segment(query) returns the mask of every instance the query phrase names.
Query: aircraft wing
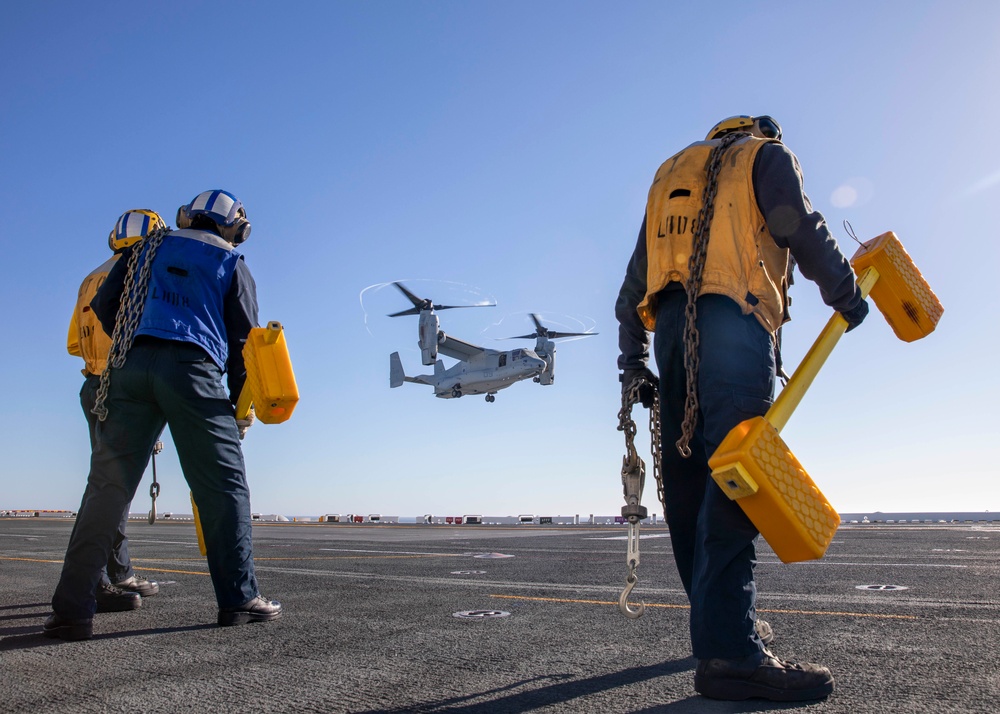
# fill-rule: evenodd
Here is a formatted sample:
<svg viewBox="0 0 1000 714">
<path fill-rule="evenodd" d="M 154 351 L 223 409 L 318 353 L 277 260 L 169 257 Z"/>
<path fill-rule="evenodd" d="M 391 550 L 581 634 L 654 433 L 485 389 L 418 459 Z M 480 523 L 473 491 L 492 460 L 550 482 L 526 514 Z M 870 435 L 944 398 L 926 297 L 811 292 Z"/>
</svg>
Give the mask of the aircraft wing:
<svg viewBox="0 0 1000 714">
<path fill-rule="evenodd" d="M 486 353 L 486 349 L 447 335 L 443 334 L 439 337 L 438 346 L 438 351 L 447 356 L 460 360 L 468 360 L 474 357 Z"/>
</svg>

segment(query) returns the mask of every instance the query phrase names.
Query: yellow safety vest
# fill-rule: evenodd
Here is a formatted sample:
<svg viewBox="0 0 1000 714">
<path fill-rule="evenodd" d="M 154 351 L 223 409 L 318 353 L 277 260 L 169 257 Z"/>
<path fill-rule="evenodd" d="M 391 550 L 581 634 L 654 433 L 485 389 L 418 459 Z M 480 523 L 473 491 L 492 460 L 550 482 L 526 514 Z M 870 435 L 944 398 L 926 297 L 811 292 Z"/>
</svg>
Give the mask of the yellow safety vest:
<svg viewBox="0 0 1000 714">
<path fill-rule="evenodd" d="M 719 175 L 702 284 L 699 294 L 720 294 L 728 296 L 740 306 L 744 314 L 752 314 L 773 335 L 785 320 L 789 251 L 776 245 L 758 208 L 753 185 L 753 162 L 761 147 L 770 140 L 748 137 L 732 145 L 725 155 Z M 646 212 L 647 292 L 637 309 L 646 330 L 654 331 L 656 319 L 656 295 L 671 282 L 685 284 L 689 274 L 688 263 L 707 177 L 708 162 L 712 150 L 721 140 L 694 143 L 664 162 L 658 170 L 649 192 Z"/>
<path fill-rule="evenodd" d="M 99 320 L 90 307 L 91 301 L 119 257 L 117 253 L 87 276 L 79 288 L 78 297 L 69 328 L 67 340 L 67 349 L 69 354 L 82 357 L 85 362 L 84 374 L 100 375 L 105 369 L 112 339 L 105 332 Z"/>
</svg>

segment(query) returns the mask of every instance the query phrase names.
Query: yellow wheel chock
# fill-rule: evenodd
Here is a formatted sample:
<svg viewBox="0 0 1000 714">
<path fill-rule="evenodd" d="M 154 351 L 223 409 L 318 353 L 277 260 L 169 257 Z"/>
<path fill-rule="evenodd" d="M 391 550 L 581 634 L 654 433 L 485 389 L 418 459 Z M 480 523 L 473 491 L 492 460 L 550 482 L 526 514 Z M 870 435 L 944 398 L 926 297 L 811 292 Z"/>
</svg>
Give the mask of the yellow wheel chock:
<svg viewBox="0 0 1000 714">
<path fill-rule="evenodd" d="M 822 558 L 839 525 L 839 515 L 809 476 L 779 435 L 848 325 L 843 316 L 835 312 L 765 416 L 743 421 L 728 434 L 709 461 L 713 479 L 728 496 L 737 502 L 781 560 L 786 563 Z M 935 329 L 943 308 L 893 232 L 888 232 L 862 244 L 851 260 L 863 296 L 870 296 L 898 337 L 909 342 L 925 337 Z"/>
<path fill-rule="evenodd" d="M 255 418 L 266 424 L 274 424 L 286 421 L 290 418 L 299 399 L 298 391 L 282 326 L 279 322 L 271 321 L 264 327 L 252 328 L 244 345 L 243 354 L 247 372 L 247 378 L 237 402 L 235 416 L 237 420 L 246 419 L 252 406 L 255 413 Z M 200 552 L 203 556 L 207 554 L 203 532 L 196 503 L 192 494 L 191 499 Z"/>
</svg>

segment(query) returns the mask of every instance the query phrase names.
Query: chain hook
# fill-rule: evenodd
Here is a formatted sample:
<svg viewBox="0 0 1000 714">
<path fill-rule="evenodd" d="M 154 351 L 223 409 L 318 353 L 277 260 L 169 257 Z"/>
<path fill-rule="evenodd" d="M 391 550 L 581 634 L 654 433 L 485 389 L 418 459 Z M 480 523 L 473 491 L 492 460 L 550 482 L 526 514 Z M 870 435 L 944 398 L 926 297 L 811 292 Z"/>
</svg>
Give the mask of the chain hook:
<svg viewBox="0 0 1000 714">
<path fill-rule="evenodd" d="M 639 520 L 637 516 L 629 517 L 627 554 L 628 572 L 625 582 L 626 586 L 619 598 L 619 608 L 623 615 L 630 619 L 638 619 L 645 613 L 645 602 L 639 601 L 638 607 L 634 609 L 629 606 L 628 599 L 632 591 L 638 582 L 636 571 L 639 564 Z"/>
<path fill-rule="evenodd" d="M 623 459 L 621 476 L 626 505 L 622 509 L 622 515 L 628 522 L 627 567 L 626 586 L 619 598 L 619 608 L 623 615 L 630 619 L 637 619 L 642 616 L 645 610 L 645 603 L 640 601 L 637 608 L 630 607 L 628 600 L 638 580 L 636 573 L 639 562 L 639 528 L 641 519 L 647 517 L 647 509 L 641 505 L 641 501 L 645 478 L 645 464 L 635 449 L 634 440 L 636 433 L 636 426 L 631 417 L 632 406 L 640 401 L 639 394 L 641 387 L 647 384 L 647 380 L 641 377 L 623 391 L 622 408 L 619 414 L 619 430 L 624 432 L 626 443 L 626 453 Z M 662 489 L 658 465 L 654 462 L 654 474 L 657 478 L 658 490 Z M 654 423 L 651 418 L 651 430 Z"/>
<path fill-rule="evenodd" d="M 156 500 L 160 492 L 160 485 L 157 481 L 156 468 L 156 455 L 162 451 L 163 447 L 162 441 L 157 440 L 153 448 L 151 456 L 152 466 L 152 482 L 150 486 L 149 494 L 152 500 L 151 507 L 148 517 L 148 521 L 150 525 L 154 525 L 156 518 Z"/>
<path fill-rule="evenodd" d="M 637 608 L 632 609 L 628 603 L 628 599 L 633 589 L 637 583 L 638 579 L 634 572 L 630 572 L 626 579 L 626 586 L 619 598 L 619 608 L 623 615 L 630 619 L 637 619 L 643 616 L 646 607 L 644 602 L 640 600 Z"/>
<path fill-rule="evenodd" d="M 160 485 L 155 482 L 150 485 L 151 509 L 148 516 L 148 521 L 150 525 L 154 525 L 156 518 L 156 498 L 158 497 L 160 490 Z"/>
</svg>

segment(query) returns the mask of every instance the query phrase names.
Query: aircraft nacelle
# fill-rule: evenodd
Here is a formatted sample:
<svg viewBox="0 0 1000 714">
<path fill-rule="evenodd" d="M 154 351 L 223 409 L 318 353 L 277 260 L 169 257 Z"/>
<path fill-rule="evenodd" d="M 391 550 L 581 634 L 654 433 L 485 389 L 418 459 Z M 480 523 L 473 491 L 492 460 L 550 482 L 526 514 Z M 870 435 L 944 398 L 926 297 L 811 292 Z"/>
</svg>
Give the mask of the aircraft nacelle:
<svg viewBox="0 0 1000 714">
<path fill-rule="evenodd" d="M 552 385 L 554 382 L 554 355 L 550 355 L 545 359 L 546 365 L 544 370 L 538 375 L 537 379 L 538 383 L 544 386 Z"/>
<path fill-rule="evenodd" d="M 555 356 L 555 343 L 540 336 L 536 342 L 535 353 L 545 362 L 545 366 L 542 371 L 536 378 L 537 383 L 544 386 L 548 386 L 554 384 Z"/>
<path fill-rule="evenodd" d="M 425 365 L 434 365 L 437 359 L 438 347 L 438 338 L 440 330 L 439 320 L 436 314 L 431 310 L 425 310 L 420 312 L 418 331 L 418 342 L 421 352 L 422 363 Z"/>
</svg>

